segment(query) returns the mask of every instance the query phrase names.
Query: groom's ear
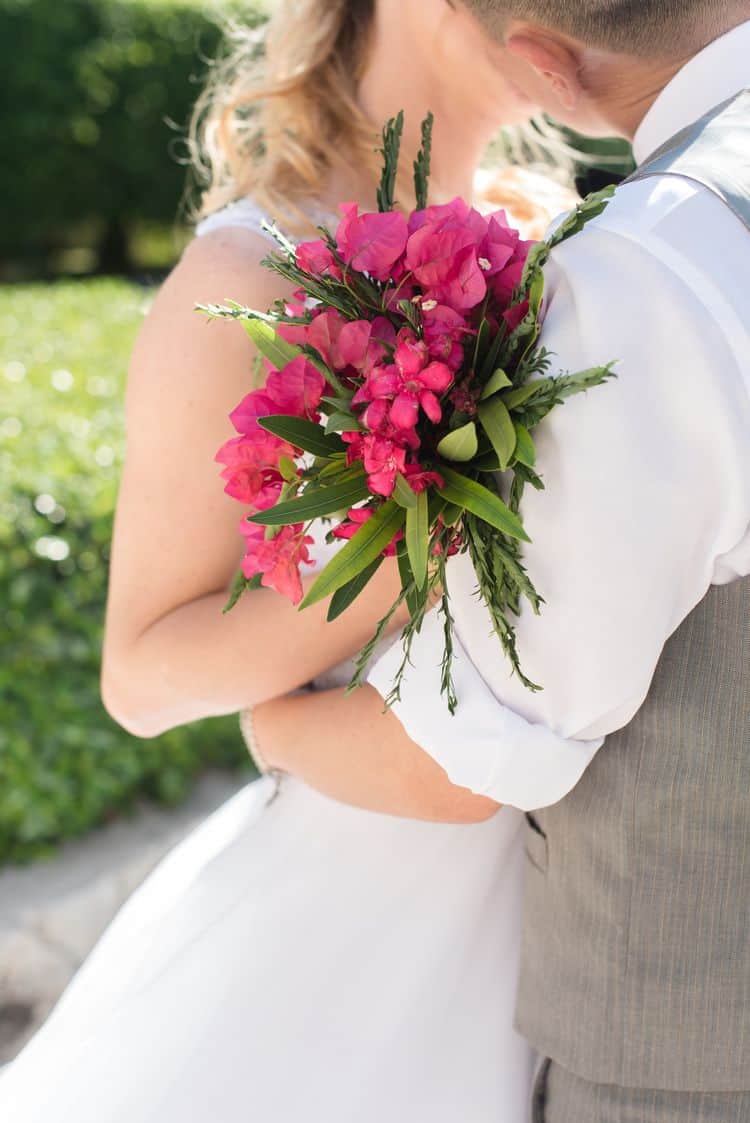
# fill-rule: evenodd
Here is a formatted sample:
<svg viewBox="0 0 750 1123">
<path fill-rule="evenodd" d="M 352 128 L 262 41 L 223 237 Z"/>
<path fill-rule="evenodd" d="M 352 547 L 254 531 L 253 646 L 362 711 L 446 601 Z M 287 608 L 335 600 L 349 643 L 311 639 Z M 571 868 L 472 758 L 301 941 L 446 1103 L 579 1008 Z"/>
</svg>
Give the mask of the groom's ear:
<svg viewBox="0 0 750 1123">
<path fill-rule="evenodd" d="M 559 105 L 566 113 L 574 112 L 578 108 L 583 92 L 580 77 L 580 58 L 574 46 L 542 29 L 522 25 L 516 28 L 511 27 L 505 39 L 505 46 L 508 51 L 532 70 L 538 83 L 546 95 L 543 99 L 545 109 L 554 116 L 555 105 Z"/>
</svg>

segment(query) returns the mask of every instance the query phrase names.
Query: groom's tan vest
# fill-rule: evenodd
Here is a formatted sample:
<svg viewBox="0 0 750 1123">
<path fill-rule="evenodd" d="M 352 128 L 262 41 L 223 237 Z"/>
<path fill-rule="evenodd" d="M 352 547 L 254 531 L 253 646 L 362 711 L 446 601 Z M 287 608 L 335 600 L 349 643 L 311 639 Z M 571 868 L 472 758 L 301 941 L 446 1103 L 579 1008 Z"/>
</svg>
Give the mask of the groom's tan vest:
<svg viewBox="0 0 750 1123">
<path fill-rule="evenodd" d="M 525 931 L 517 1026 L 542 1053 L 588 1081 L 641 1088 L 704 1091 L 750 1091 L 750 577 L 712 590 L 667 643 L 646 702 L 627 728 L 609 737 L 574 792 L 556 806 L 528 817 Z M 750 253 L 750 92 L 746 92 L 666 145 L 636 176 L 675 174 L 699 181 L 722 198 L 748 229 L 736 226 Z"/>
</svg>

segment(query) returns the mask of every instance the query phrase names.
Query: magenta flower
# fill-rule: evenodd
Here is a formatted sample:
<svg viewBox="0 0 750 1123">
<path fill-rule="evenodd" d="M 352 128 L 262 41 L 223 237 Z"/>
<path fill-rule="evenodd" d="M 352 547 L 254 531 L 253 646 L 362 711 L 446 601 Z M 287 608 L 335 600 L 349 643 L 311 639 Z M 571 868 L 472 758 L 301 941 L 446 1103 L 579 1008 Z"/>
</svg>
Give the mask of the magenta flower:
<svg viewBox="0 0 750 1123">
<path fill-rule="evenodd" d="M 508 225 L 505 212 L 499 211 L 489 218 L 486 236 L 479 248 L 479 259 L 483 266 L 486 278 L 495 298 L 503 305 L 509 305 L 515 290 L 520 283 L 528 254 L 535 242 L 521 240 L 519 232 Z"/>
<path fill-rule="evenodd" d="M 406 479 L 412 489 L 417 495 L 430 486 L 435 486 L 439 488 L 444 487 L 445 482 L 443 478 L 436 472 L 423 469 L 419 464 L 407 464 L 404 473 Z"/>
<path fill-rule="evenodd" d="M 303 356 L 299 356 L 280 371 L 272 370 L 264 387 L 248 394 L 229 416 L 237 432 L 250 435 L 259 429 L 258 418 L 280 414 L 317 419 L 317 408 L 326 386 L 325 377 Z"/>
<path fill-rule="evenodd" d="M 250 434 L 259 431 L 258 418 L 273 415 L 277 410 L 275 402 L 264 390 L 255 390 L 246 395 L 229 416 L 234 427 L 240 434 Z"/>
<path fill-rule="evenodd" d="M 375 513 L 372 508 L 353 508 L 348 513 L 347 520 L 341 523 L 333 532 L 334 537 L 344 540 L 350 540 L 358 531 Z M 383 557 L 394 557 L 397 551 L 397 544 L 404 538 L 404 532 L 400 529 L 383 552 Z"/>
<path fill-rule="evenodd" d="M 225 482 L 225 492 L 237 500 L 260 509 L 266 509 L 274 504 L 278 499 L 283 481 L 278 467 L 281 456 L 295 456 L 296 449 L 260 428 L 253 433 L 234 438 L 226 442 L 216 455 L 216 462 L 225 466 L 220 475 Z"/>
<path fill-rule="evenodd" d="M 281 371 L 272 371 L 268 378 L 263 392 L 274 404 L 276 413 L 317 420 L 317 410 L 326 387 L 325 377 L 303 356 L 298 356 L 284 367 Z"/>
<path fill-rule="evenodd" d="M 298 244 L 296 251 L 296 259 L 298 266 L 307 272 L 317 276 L 330 276 L 340 279 L 342 275 L 341 269 L 328 246 L 323 240 L 319 240 Z"/>
<path fill-rule="evenodd" d="M 503 319 L 507 325 L 510 332 L 514 332 L 526 316 L 529 310 L 529 300 L 524 300 L 507 310 L 503 315 Z"/>
<path fill-rule="evenodd" d="M 246 542 L 246 553 L 242 563 L 242 571 L 248 580 L 258 574 L 262 574 L 261 582 L 264 587 L 271 588 L 285 596 L 296 606 L 304 597 L 299 566 L 313 564 L 309 554 L 309 546 L 314 544 L 314 539 L 304 535 L 303 524 L 285 526 L 272 538 L 266 540 L 264 527 L 244 521 L 239 525 Z"/>
<path fill-rule="evenodd" d="M 462 342 L 472 331 L 464 316 L 447 306 L 428 301 L 422 305 L 422 314 L 424 329 L 424 336 L 431 358 L 444 362 L 453 370 L 458 370 L 464 359 L 464 350 Z"/>
<path fill-rule="evenodd" d="M 395 485 L 396 475 L 404 471 L 406 463 L 406 449 L 393 441 L 370 433 L 362 439 L 362 449 L 365 470 L 368 476 L 368 487 L 372 493 L 388 497 L 392 495 Z"/>
<path fill-rule="evenodd" d="M 377 281 L 386 281 L 390 279 L 395 264 L 404 253 L 408 235 L 407 219 L 399 212 L 369 213 L 359 215 L 357 203 L 347 203 L 340 206 L 344 216 L 337 230 L 337 247 L 344 261 L 358 271 L 367 273 Z"/>
<path fill-rule="evenodd" d="M 457 311 L 468 311 L 481 302 L 486 295 L 487 285 L 479 260 L 478 248 L 487 235 L 487 224 L 479 213 L 466 205 L 460 198 L 447 205 L 432 207 L 412 215 L 405 261 L 408 268 L 422 287 L 428 300 L 435 300 Z"/>
<path fill-rule="evenodd" d="M 385 367 L 376 368 L 355 399 L 361 395 L 361 400 L 389 399 L 391 403 L 387 416 L 397 430 L 409 431 L 414 429 L 418 420 L 420 407 L 435 425 L 442 419 L 442 408 L 437 395 L 448 391 L 454 380 L 453 373 L 445 363 L 430 361 L 420 369 L 415 366 L 414 351 L 407 348 L 400 356 L 398 348 L 396 354 L 397 362 Z M 371 408 L 366 411 L 366 423 L 370 428 L 374 421 L 376 414 Z M 424 357 L 427 358 L 426 347 Z"/>
</svg>

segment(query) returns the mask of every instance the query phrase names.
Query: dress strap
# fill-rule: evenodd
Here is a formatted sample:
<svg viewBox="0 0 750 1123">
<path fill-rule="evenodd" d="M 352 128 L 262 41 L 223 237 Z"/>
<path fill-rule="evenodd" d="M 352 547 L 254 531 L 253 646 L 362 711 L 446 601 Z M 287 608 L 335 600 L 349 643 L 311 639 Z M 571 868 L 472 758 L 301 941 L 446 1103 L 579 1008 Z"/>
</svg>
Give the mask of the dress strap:
<svg viewBox="0 0 750 1123">
<path fill-rule="evenodd" d="M 237 227 L 246 229 L 271 242 L 275 241 L 262 224 L 271 222 L 268 215 L 250 198 L 244 198 L 228 205 L 210 215 L 198 224 L 195 232 L 198 237 L 222 228 Z"/>
</svg>

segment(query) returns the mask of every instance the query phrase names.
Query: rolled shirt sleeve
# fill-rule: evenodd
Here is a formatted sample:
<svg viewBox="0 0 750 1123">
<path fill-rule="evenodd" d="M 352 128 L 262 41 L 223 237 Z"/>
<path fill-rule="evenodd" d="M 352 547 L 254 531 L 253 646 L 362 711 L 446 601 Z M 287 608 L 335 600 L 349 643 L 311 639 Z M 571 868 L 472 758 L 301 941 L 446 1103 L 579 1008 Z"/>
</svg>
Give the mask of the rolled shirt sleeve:
<svg viewBox="0 0 750 1123">
<path fill-rule="evenodd" d="M 553 804 L 574 788 L 604 739 L 574 742 L 556 734 L 545 725 L 531 722 L 498 701 L 456 639 L 454 678 L 460 705 L 455 718 L 450 717 L 445 702 L 434 697 L 442 660 L 443 625 L 435 611 L 426 620 L 418 638 L 419 654 L 402 690 L 402 700 L 392 707 L 411 739 L 430 753 L 454 784 L 525 811 Z M 403 654 L 398 642 L 386 652 L 370 673 L 369 681 L 383 697 L 388 696 Z M 519 767 L 519 752 L 523 758 L 523 767 Z"/>
<path fill-rule="evenodd" d="M 556 409 L 537 431 L 538 468 L 547 486 L 543 493 L 528 489 L 521 512 L 533 543 L 524 549 L 529 574 L 546 602 L 539 617 L 525 608 L 518 622 L 518 646 L 524 671 L 544 689 L 535 695 L 513 677 L 476 590 L 476 578 L 468 554 L 450 560 L 448 581 L 458 640 L 455 676 L 459 707 L 453 719 L 439 695 L 442 625 L 434 613 L 416 640 L 396 713 L 411 738 L 439 762 L 454 783 L 527 811 L 556 803 L 575 786 L 608 734 L 626 725 L 644 702 L 664 644 L 711 587 L 750 572 L 750 412 L 747 315 L 739 295 L 750 281 L 746 236 L 734 217 L 705 193 L 677 180 L 634 185 L 621 192 L 626 200 L 556 252 L 549 279 L 550 301 L 542 342 L 555 353 L 557 370 L 575 370 L 618 359 L 618 379 Z M 375 665 L 368 681 L 386 697 L 401 655 L 397 645 Z M 724 275 L 737 278 L 731 295 L 716 281 Z"/>
</svg>

